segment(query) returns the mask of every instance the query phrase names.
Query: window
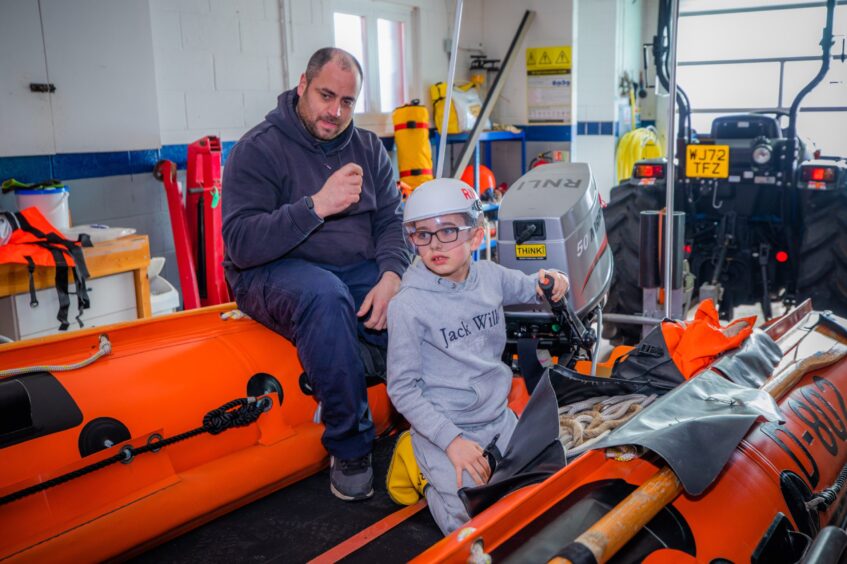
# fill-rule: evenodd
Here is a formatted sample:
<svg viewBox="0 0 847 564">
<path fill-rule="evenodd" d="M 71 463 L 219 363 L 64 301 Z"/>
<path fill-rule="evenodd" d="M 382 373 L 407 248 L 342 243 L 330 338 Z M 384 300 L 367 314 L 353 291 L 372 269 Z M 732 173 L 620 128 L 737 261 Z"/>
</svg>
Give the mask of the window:
<svg viewBox="0 0 847 564">
<path fill-rule="evenodd" d="M 788 110 L 795 96 L 817 73 L 820 67 L 820 41 L 826 13 L 820 2 L 771 0 L 682 0 L 680 10 L 678 83 L 689 95 L 693 109 L 692 126 L 699 131 L 709 132 L 712 118 L 730 113 L 772 109 Z M 832 49 L 833 58 L 828 75 L 803 100 L 798 118 L 798 133 L 813 140 L 825 155 L 847 155 L 847 138 L 842 133 L 847 122 L 847 64 L 838 61 L 842 48 L 841 38 L 847 33 L 847 5 L 838 4 L 835 11 L 833 31 L 836 41 Z"/>
<path fill-rule="evenodd" d="M 409 78 L 411 51 L 409 36 L 411 32 L 412 9 L 397 5 L 374 1 L 352 0 L 336 0 L 333 7 L 334 41 L 335 46 L 349 51 L 361 62 L 364 72 L 364 82 L 355 110 L 356 114 L 386 114 L 407 101 L 410 89 Z"/>
<path fill-rule="evenodd" d="M 364 57 L 365 51 L 365 18 L 361 16 L 336 12 L 334 18 L 335 46 L 351 53 L 361 64 L 366 77 L 368 68 Z M 367 84 L 363 83 L 362 88 L 354 112 L 361 113 L 365 111 L 365 101 L 368 97 Z"/>
</svg>

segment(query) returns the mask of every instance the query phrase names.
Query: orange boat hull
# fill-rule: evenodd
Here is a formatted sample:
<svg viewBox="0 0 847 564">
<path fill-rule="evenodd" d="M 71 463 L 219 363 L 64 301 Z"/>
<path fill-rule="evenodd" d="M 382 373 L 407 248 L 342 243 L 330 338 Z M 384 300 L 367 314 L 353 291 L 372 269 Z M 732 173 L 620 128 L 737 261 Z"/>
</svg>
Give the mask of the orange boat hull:
<svg viewBox="0 0 847 564">
<path fill-rule="evenodd" d="M 300 390 L 299 379 L 302 369 L 290 342 L 248 319 L 221 319 L 232 306 L 222 306 L 165 317 L 4 346 L 0 354 L 0 370 L 34 365 L 76 363 L 97 350 L 99 335 L 105 332 L 111 341 L 112 353 L 82 369 L 52 373 L 78 405 L 84 419 L 80 425 L 0 449 L 0 497 L 116 454 L 119 445 L 82 458 L 78 445 L 79 434 L 86 422 L 102 417 L 118 418 L 130 432 L 133 446 L 143 446 L 154 433 L 169 437 L 201 426 L 204 414 L 233 399 L 247 397 L 247 382 L 257 372 L 275 376 L 284 391 L 281 406 L 275 393 L 273 406 L 253 424 L 214 435 L 204 434 L 134 458 L 130 464 L 116 464 L 0 507 L 0 560 L 49 562 L 102 560 L 154 545 L 318 471 L 329 462 L 320 440 L 323 426 L 312 422 L 317 405 L 315 400 Z M 372 414 L 379 434 L 388 427 L 391 411 L 383 385 L 369 389 Z"/>
<path fill-rule="evenodd" d="M 833 484 L 842 468 L 847 464 L 847 359 L 808 373 L 778 403 L 786 421 L 757 423 L 738 446 L 729 462 L 712 485 L 700 496 L 680 495 L 671 505 L 690 531 L 693 554 L 667 549 L 655 551 L 646 560 L 652 562 L 711 562 L 716 561 L 749 562 L 761 547 L 771 526 L 780 514 L 785 515 L 796 532 L 805 528 L 794 516 L 803 513 L 792 512 L 791 493 L 784 488 L 783 479 L 790 474 L 796 476 L 808 492 L 817 492 Z M 626 462 L 610 459 L 601 451 L 590 451 L 543 482 L 511 494 L 417 557 L 413 562 L 467 562 L 474 543 L 481 543 L 483 550 L 498 559 L 511 554 L 515 548 L 513 539 L 531 540 L 530 528 L 539 521 L 549 522 L 564 511 L 561 505 L 579 489 L 615 479 L 638 487 L 665 465 L 655 457 L 645 457 Z M 847 517 L 847 496 L 842 489 L 836 502 L 818 514 L 819 526 L 842 523 Z M 811 333 L 799 358 L 817 351 L 828 350 L 833 340 Z M 792 353 L 783 360 L 783 365 L 791 365 Z M 563 539 L 562 549 L 572 539 Z M 806 534 L 814 537 L 815 528 Z"/>
</svg>

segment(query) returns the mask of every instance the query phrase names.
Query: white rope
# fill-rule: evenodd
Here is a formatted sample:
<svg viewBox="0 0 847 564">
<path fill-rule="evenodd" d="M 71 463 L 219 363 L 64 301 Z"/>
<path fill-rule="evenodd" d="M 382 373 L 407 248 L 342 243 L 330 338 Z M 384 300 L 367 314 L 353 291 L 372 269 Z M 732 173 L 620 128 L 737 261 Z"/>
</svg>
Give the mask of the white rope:
<svg viewBox="0 0 847 564">
<path fill-rule="evenodd" d="M 234 310 L 227 311 L 220 314 L 221 320 L 227 320 L 231 319 L 234 320 L 247 319 L 251 318 L 245 313 L 238 309 L 232 309 Z"/>
<path fill-rule="evenodd" d="M 106 334 L 100 336 L 100 342 L 98 351 L 88 358 L 77 363 L 62 365 L 43 365 L 0 370 L 0 378 L 4 378 L 14 376 L 37 372 L 61 372 L 77 370 L 85 367 L 93 363 L 102 357 L 111 353 L 111 344 Z"/>
<path fill-rule="evenodd" d="M 566 405 L 559 408 L 560 433 L 559 438 L 566 450 L 568 457 L 575 456 L 591 449 L 593 445 L 631 418 L 654 401 L 658 395 L 630 394 L 618 396 L 601 396 Z"/>
</svg>

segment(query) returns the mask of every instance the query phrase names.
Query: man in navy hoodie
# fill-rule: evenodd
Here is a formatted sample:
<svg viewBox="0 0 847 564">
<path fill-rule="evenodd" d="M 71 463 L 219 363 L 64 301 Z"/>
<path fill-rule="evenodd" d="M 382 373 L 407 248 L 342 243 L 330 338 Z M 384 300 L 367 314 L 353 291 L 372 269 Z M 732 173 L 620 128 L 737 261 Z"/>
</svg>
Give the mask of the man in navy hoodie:
<svg viewBox="0 0 847 564">
<path fill-rule="evenodd" d="M 359 337 L 377 346 L 385 346 L 387 304 L 399 288 L 400 278 L 410 262 L 399 210 L 400 199 L 387 153 L 376 134 L 356 128 L 351 122 L 363 79 L 361 67 L 352 55 L 340 49 L 324 48 L 313 54 L 296 88 L 279 95 L 277 108 L 240 139 L 228 156 L 223 177 L 223 233 L 226 249 L 226 275 L 239 307 L 259 322 L 293 341 L 314 393 L 322 405 L 323 443 L 331 455 L 331 491 L 344 500 L 366 499 L 373 495 L 371 457 L 374 428 L 368 408 L 364 368 L 359 352 Z"/>
</svg>

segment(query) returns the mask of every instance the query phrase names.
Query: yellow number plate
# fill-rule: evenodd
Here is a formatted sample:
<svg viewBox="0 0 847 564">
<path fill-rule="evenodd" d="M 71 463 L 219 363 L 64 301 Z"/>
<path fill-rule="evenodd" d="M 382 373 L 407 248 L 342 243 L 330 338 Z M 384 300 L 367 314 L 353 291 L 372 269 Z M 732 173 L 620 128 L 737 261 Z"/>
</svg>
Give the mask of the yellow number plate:
<svg viewBox="0 0 847 564">
<path fill-rule="evenodd" d="M 516 246 L 516 259 L 546 259 L 547 256 L 546 251 L 546 244 L 525 244 Z"/>
<path fill-rule="evenodd" d="M 686 149 L 686 176 L 690 178 L 727 178 L 729 175 L 729 145 L 689 145 Z"/>
</svg>

